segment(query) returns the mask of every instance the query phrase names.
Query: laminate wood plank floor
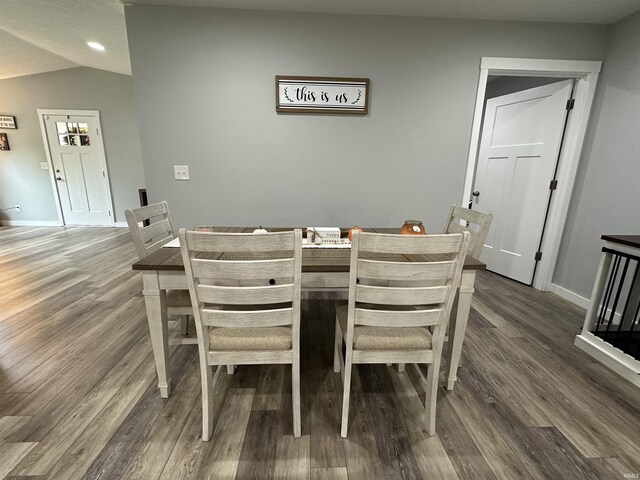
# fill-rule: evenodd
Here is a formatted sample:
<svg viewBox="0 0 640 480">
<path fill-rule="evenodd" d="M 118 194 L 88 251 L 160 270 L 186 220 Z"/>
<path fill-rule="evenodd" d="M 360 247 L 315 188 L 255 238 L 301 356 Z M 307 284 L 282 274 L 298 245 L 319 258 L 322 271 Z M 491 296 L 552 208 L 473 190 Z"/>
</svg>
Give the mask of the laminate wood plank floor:
<svg viewBox="0 0 640 480">
<path fill-rule="evenodd" d="M 142 278 L 129 267 L 136 257 L 127 228 L 0 227 L 0 479 L 205 479 L 222 478 L 371 479 L 386 478 L 481 479 L 635 479 L 640 472 L 640 391 L 572 345 L 586 312 L 549 292 L 544 293 L 488 272 L 479 272 L 457 385 L 453 392 L 439 390 L 436 437 L 426 436 L 420 386 L 410 367 L 404 374 L 384 365 L 361 365 L 353 370 L 349 438 L 339 436 L 342 392 L 340 375 L 332 372 L 335 302 L 340 295 L 324 293 L 304 294 L 301 341 L 302 439 L 293 438 L 289 366 L 239 366 L 233 375 L 222 373 L 214 399 L 214 432 L 210 443 L 201 442 L 201 406 L 197 350 L 194 345 L 171 347 L 170 367 L 174 387 L 170 399 L 162 399 L 158 392 L 142 294 Z M 171 335 L 180 335 L 178 322 L 171 322 Z"/>
</svg>

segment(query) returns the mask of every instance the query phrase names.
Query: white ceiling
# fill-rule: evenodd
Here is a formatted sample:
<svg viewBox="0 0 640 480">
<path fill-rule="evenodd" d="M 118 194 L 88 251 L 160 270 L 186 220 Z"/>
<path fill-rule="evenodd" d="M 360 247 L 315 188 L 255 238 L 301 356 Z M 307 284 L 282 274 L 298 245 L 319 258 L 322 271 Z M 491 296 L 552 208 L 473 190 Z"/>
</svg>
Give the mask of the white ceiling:
<svg viewBox="0 0 640 480">
<path fill-rule="evenodd" d="M 116 0 L 0 0 L 0 79 L 81 66 L 87 66 L 124 74 L 131 74 L 123 5 Z M 86 41 L 97 41 L 105 46 L 106 52 L 97 52 L 86 45 Z"/>
<path fill-rule="evenodd" d="M 120 0 L 0 0 L 0 79 L 80 66 L 86 66 L 131 75 L 123 6 Z M 143 4 L 189 6 L 202 6 L 264 10 L 447 18 L 611 24 L 639 10 L 640 0 L 127 0 L 128 4 Z M 86 41 L 97 41 L 106 47 L 106 52 L 97 52 L 87 47 Z"/>
</svg>

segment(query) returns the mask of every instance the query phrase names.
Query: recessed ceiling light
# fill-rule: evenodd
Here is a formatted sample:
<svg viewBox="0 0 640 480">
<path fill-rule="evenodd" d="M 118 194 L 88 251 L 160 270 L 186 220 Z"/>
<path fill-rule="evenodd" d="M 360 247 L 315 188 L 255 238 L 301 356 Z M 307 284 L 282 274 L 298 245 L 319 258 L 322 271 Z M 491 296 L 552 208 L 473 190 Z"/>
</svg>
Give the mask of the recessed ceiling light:
<svg viewBox="0 0 640 480">
<path fill-rule="evenodd" d="M 101 51 L 105 51 L 105 47 L 101 44 L 97 42 L 90 41 L 86 43 L 89 47 L 95 50 Z"/>
</svg>

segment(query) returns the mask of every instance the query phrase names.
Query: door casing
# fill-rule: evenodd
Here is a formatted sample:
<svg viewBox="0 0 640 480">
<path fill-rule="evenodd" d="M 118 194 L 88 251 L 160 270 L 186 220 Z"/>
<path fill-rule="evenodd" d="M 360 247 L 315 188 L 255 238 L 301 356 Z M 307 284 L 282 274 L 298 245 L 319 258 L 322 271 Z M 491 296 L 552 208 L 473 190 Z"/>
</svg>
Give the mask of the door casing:
<svg viewBox="0 0 640 480">
<path fill-rule="evenodd" d="M 557 175 L 558 185 L 550 203 L 541 250 L 543 253 L 536 269 L 533 285 L 536 289 L 544 291 L 551 289 L 552 280 L 575 179 L 599 73 L 603 63 L 599 61 L 553 60 L 492 57 L 482 57 L 481 60 L 465 180 L 461 205 L 466 205 L 470 202 L 478 152 L 484 103 L 488 75 L 543 77 L 575 78 L 574 95 L 575 105 L 568 118 L 561 152 L 558 160 Z"/>
<path fill-rule="evenodd" d="M 47 136 L 45 121 L 45 115 L 82 116 L 87 116 L 94 117 L 98 124 L 100 131 L 98 138 L 101 146 L 102 154 L 100 155 L 103 169 L 105 173 L 105 177 L 108 205 L 112 213 L 111 217 L 111 224 L 105 226 L 115 226 L 115 213 L 111 193 L 111 187 L 108 168 L 107 169 L 106 157 L 99 111 L 93 110 L 74 110 L 52 109 L 37 109 L 38 116 L 46 155 L 49 166 L 49 171 L 51 184 L 56 202 L 55 201 L 58 217 L 58 226 L 64 226 L 64 219 L 58 190 L 56 185 L 54 169 L 50 148 Z"/>
</svg>

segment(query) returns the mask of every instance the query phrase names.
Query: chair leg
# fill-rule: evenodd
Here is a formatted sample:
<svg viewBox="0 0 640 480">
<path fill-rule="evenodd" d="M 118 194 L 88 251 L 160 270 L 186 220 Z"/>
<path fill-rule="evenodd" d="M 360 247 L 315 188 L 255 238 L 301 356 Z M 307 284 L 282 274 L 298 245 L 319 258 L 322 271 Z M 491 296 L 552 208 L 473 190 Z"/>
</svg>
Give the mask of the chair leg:
<svg viewBox="0 0 640 480">
<path fill-rule="evenodd" d="M 425 390 L 425 394 L 426 428 L 429 436 L 434 436 L 436 433 L 436 409 L 438 385 L 439 360 L 427 366 L 428 368 Z"/>
<path fill-rule="evenodd" d="M 181 316 L 181 328 L 182 334 L 186 336 L 188 335 L 189 317 L 188 315 L 185 315 Z"/>
<path fill-rule="evenodd" d="M 232 375 L 233 375 L 235 370 L 235 366 L 230 364 L 226 366 L 227 374 Z"/>
<path fill-rule="evenodd" d="M 299 351 L 294 357 L 292 364 L 292 395 L 293 417 L 293 421 L 294 437 L 298 439 L 301 435 L 301 420 L 300 379 L 300 368 Z"/>
<path fill-rule="evenodd" d="M 335 330 L 334 353 L 333 369 L 335 373 L 339 373 L 341 371 L 340 366 L 340 358 L 342 347 L 342 333 L 340 329 L 338 320 L 336 318 Z"/>
<path fill-rule="evenodd" d="M 350 349 L 347 347 L 346 359 L 344 369 L 343 398 L 341 430 L 341 435 L 343 438 L 347 438 L 349 406 L 350 392 L 350 387 L 352 368 L 352 355 Z"/>
<path fill-rule="evenodd" d="M 206 365 L 203 366 L 201 361 L 202 402 L 202 416 L 203 420 L 202 441 L 209 441 L 213 432 L 213 397 L 215 386 L 217 383 L 223 367 L 219 365 L 214 366 Z M 212 373 L 212 368 L 216 368 L 215 373 Z"/>
<path fill-rule="evenodd" d="M 397 366 L 398 372 L 404 372 L 405 370 L 405 364 L 403 363 L 399 363 Z"/>
<path fill-rule="evenodd" d="M 201 358 L 200 366 L 201 370 L 202 404 L 202 440 L 208 442 L 213 432 L 213 414 L 212 410 L 213 406 L 212 399 L 213 401 L 213 384 L 212 367 L 203 363 Z"/>
</svg>

